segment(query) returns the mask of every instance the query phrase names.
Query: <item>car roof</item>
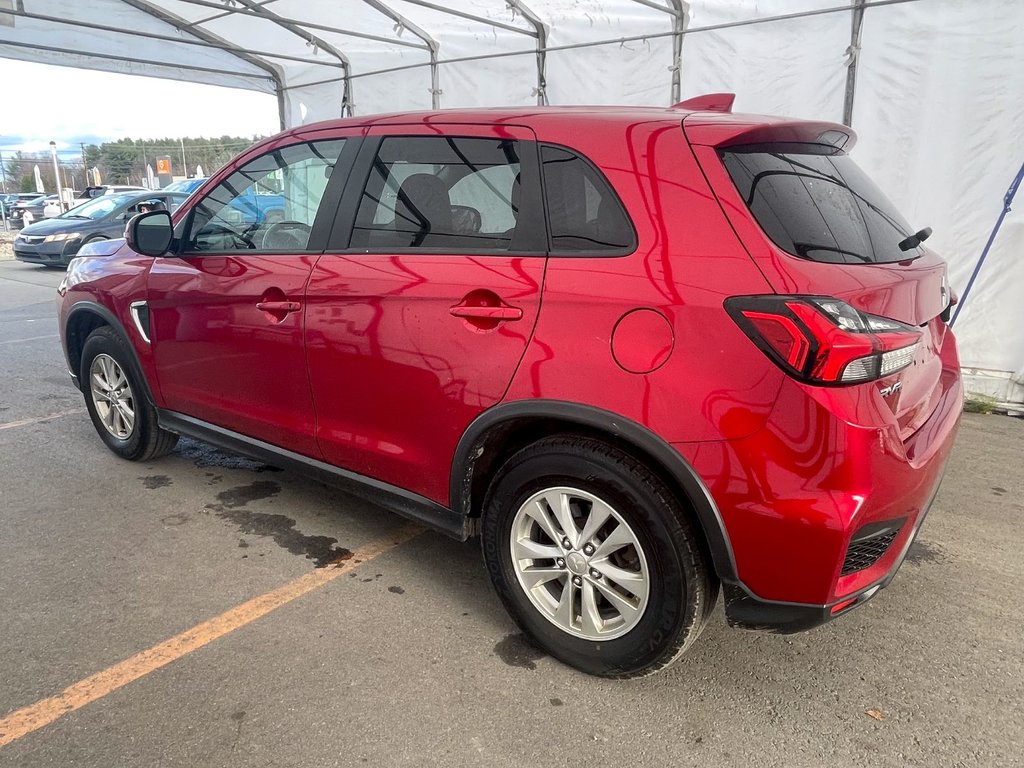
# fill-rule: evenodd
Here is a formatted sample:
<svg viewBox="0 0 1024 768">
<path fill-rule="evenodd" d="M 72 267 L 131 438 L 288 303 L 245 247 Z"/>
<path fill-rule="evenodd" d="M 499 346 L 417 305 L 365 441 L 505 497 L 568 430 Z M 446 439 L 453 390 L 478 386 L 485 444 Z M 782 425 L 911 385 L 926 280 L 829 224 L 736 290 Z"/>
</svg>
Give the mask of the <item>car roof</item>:
<svg viewBox="0 0 1024 768">
<path fill-rule="evenodd" d="M 303 126 L 292 132 L 346 127 L 403 124 L 459 123 L 468 124 L 488 124 L 505 123 L 529 126 L 539 125 L 564 119 L 591 121 L 631 123 L 661 119 L 667 121 L 679 121 L 689 112 L 674 107 L 578 105 L 579 106 L 507 107 L 461 109 L 450 109 L 409 112 L 396 112 L 336 119 Z"/>
<path fill-rule="evenodd" d="M 818 136 L 829 135 L 827 143 L 850 149 L 857 138 L 852 129 L 841 124 L 765 115 L 731 112 L 732 94 L 711 94 L 686 101 L 670 107 L 598 105 L 473 108 L 391 113 L 344 118 L 302 125 L 259 143 L 244 153 L 247 157 L 267 143 L 291 136 L 302 136 L 311 132 L 345 128 L 396 125 L 508 124 L 532 128 L 543 141 L 545 129 L 570 123 L 578 126 L 616 123 L 624 127 L 644 123 L 660 122 L 687 126 L 687 135 L 693 143 L 722 145 L 758 141 L 779 140 L 819 142 Z"/>
</svg>

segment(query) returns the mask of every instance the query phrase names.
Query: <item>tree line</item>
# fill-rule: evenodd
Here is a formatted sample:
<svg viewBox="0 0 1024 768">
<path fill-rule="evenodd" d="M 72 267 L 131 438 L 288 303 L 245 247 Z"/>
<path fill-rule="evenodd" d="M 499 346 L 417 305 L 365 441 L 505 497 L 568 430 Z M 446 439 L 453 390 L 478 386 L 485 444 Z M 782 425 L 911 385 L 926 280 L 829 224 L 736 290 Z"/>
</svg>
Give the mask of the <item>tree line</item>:
<svg viewBox="0 0 1024 768">
<path fill-rule="evenodd" d="M 144 184 L 147 164 L 156 173 L 157 157 L 170 157 L 173 176 L 179 177 L 194 177 L 199 166 L 206 176 L 212 173 L 241 151 L 262 137 L 225 136 L 217 138 L 190 137 L 134 140 L 129 138 L 98 144 L 82 144 L 78 156 L 74 156 L 66 149 L 59 153 L 61 184 L 79 190 L 91 183 L 84 170 L 96 168 L 99 172 L 102 184 Z M 52 157 L 49 152 L 18 152 L 4 153 L 4 168 L 8 191 L 36 192 L 34 168 L 38 164 L 46 192 L 55 192 Z"/>
</svg>

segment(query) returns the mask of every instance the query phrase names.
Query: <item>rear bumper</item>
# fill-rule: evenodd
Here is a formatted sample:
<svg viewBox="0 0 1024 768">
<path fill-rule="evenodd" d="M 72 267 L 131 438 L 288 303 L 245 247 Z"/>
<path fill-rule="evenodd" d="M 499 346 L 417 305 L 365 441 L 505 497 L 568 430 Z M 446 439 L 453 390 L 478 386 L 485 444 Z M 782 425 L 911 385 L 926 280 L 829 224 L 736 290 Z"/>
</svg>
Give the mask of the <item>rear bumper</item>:
<svg viewBox="0 0 1024 768">
<path fill-rule="evenodd" d="M 722 574 L 729 623 L 781 632 L 798 631 L 827 621 L 866 601 L 892 580 L 917 534 L 943 474 L 959 425 L 963 393 L 955 342 L 949 334 L 942 352 L 942 371 L 931 416 L 910 436 L 902 435 L 892 407 L 879 391 L 883 382 L 846 388 L 816 388 L 787 379 L 765 427 L 744 439 L 714 443 L 675 445 L 705 482 L 721 514 L 732 552 L 735 574 Z"/>
<path fill-rule="evenodd" d="M 893 580 L 915 540 L 938 490 L 937 486 L 927 504 L 920 512 L 895 561 L 888 572 L 876 581 L 844 597 L 822 605 L 766 600 L 753 595 L 741 582 L 722 582 L 726 616 L 730 626 L 746 629 L 766 631 L 778 634 L 789 634 L 809 630 L 846 613 L 870 599 Z"/>
</svg>

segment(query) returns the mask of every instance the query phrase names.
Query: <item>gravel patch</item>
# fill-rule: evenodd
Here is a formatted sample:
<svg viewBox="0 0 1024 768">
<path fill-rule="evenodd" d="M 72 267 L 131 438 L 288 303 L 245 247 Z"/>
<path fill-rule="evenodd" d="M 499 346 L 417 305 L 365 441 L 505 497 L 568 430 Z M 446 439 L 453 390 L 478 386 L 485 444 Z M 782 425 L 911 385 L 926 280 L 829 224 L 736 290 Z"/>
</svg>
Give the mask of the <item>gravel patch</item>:
<svg viewBox="0 0 1024 768">
<path fill-rule="evenodd" d="M 3 230 L 2 224 L 0 224 L 0 261 L 9 260 L 14 260 L 13 244 L 14 240 L 17 235 L 17 231 L 12 229 L 9 233 Z"/>
</svg>

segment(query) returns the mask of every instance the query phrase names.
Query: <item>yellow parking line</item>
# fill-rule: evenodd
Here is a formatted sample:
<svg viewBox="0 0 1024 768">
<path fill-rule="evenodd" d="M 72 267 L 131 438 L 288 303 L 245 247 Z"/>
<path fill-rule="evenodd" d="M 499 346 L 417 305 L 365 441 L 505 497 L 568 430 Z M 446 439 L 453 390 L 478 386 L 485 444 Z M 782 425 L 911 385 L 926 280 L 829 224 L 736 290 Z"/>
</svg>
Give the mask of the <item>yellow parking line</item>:
<svg viewBox="0 0 1024 768">
<path fill-rule="evenodd" d="M 354 551 L 350 557 L 331 566 L 315 570 L 272 591 L 256 597 L 224 613 L 72 685 L 59 694 L 15 711 L 0 720 L 0 747 L 7 745 L 108 694 L 176 660 L 302 596 L 332 581 L 340 576 L 394 548 L 422 532 L 424 528 L 413 524 L 407 524 L 394 533 Z"/>
<path fill-rule="evenodd" d="M 25 419 L 6 423 L 0 423 L 0 431 L 29 425 L 38 423 L 42 423 L 71 415 L 82 414 L 82 408 L 50 414 L 45 416 Z"/>
</svg>

